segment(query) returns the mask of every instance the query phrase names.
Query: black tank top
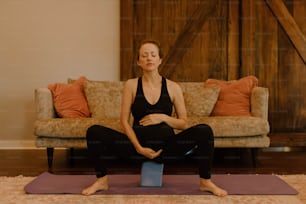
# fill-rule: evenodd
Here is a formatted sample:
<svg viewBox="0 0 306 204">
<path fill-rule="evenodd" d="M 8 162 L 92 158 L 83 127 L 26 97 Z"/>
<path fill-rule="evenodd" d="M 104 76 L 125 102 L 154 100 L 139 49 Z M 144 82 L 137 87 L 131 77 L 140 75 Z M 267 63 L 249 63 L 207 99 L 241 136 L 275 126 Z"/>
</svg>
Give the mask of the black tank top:
<svg viewBox="0 0 306 204">
<path fill-rule="evenodd" d="M 146 99 L 144 95 L 142 83 L 142 78 L 140 77 L 139 76 L 136 94 L 134 102 L 132 105 L 131 110 L 132 113 L 134 118 L 134 123 L 132 124 L 138 126 L 139 124 L 139 120 L 145 116 L 149 114 L 156 113 L 161 113 L 166 114 L 170 116 L 172 113 L 172 108 L 173 104 L 172 103 L 167 89 L 166 78 L 162 77 L 162 81 L 161 94 L 159 100 L 154 104 L 153 105 L 149 103 Z"/>
</svg>

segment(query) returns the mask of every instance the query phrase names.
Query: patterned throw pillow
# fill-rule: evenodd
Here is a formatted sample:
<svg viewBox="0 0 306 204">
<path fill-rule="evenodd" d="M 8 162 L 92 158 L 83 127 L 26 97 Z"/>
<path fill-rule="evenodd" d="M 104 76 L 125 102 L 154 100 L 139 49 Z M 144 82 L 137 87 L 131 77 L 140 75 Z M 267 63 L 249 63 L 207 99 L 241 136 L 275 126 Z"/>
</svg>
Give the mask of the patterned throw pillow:
<svg viewBox="0 0 306 204">
<path fill-rule="evenodd" d="M 59 117 L 66 118 L 91 117 L 90 116 L 86 98 L 83 91 L 83 84 L 86 79 L 85 77 L 80 77 L 79 79 L 74 81 L 74 82 L 69 84 L 61 83 L 57 83 L 48 85 L 49 90 L 51 91 L 55 108 L 56 111 Z"/>
<path fill-rule="evenodd" d="M 214 79 L 207 79 L 203 86 L 207 87 L 218 86 L 221 88 L 218 100 L 212 113 L 212 116 L 251 116 L 250 109 L 250 98 L 252 89 L 258 85 L 258 79 L 254 76 L 248 76 L 242 78 L 238 80 L 226 81 Z"/>
<path fill-rule="evenodd" d="M 84 84 L 84 91 L 87 99 L 90 112 L 93 118 L 120 118 L 121 104 L 121 98 L 123 87 L 123 82 L 96 81 L 86 81 Z"/>
<path fill-rule="evenodd" d="M 212 87 L 205 87 L 204 88 L 203 83 L 197 82 L 181 82 L 179 83 L 182 89 L 184 97 L 187 113 L 189 117 L 194 116 L 205 117 L 210 115 L 213 110 L 214 107 L 219 95 L 220 88 L 216 86 Z"/>
</svg>

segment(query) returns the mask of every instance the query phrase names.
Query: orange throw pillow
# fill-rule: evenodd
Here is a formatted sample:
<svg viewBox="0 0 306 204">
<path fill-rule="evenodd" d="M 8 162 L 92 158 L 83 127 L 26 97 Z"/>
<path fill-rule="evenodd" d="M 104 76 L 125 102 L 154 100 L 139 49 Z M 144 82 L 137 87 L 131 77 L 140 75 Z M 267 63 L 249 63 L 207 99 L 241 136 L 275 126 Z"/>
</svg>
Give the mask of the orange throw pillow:
<svg viewBox="0 0 306 204">
<path fill-rule="evenodd" d="M 217 102 L 211 115 L 214 116 L 251 116 L 250 109 L 250 98 L 251 92 L 254 87 L 258 85 L 258 79 L 254 76 L 250 76 L 244 77 L 238 80 L 228 81 L 213 79 L 207 79 L 204 85 L 205 87 L 218 86 L 221 88 Z"/>
<path fill-rule="evenodd" d="M 90 117 L 90 113 L 88 107 L 87 101 L 83 90 L 83 82 L 88 79 L 84 77 L 80 77 L 79 79 L 74 82 L 70 84 L 59 83 L 51 84 L 48 87 L 52 93 L 53 100 L 56 111 L 59 117 L 66 118 L 67 118 Z"/>
</svg>

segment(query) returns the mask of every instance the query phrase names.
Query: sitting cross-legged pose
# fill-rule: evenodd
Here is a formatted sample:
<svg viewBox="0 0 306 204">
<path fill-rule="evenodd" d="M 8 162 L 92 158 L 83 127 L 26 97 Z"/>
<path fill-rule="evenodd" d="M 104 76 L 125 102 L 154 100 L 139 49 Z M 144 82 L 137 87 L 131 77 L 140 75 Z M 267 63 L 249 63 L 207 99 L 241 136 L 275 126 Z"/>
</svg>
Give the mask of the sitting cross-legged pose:
<svg viewBox="0 0 306 204">
<path fill-rule="evenodd" d="M 187 124 L 187 115 L 182 90 L 178 84 L 160 75 L 158 68 L 162 61 L 162 52 L 159 43 L 153 40 L 146 40 L 141 43 L 138 49 L 137 58 L 137 64 L 142 70 L 142 76 L 137 78 L 130 79 L 126 81 L 123 89 L 120 120 L 123 129 L 123 133 L 104 126 L 98 125 L 91 126 L 87 131 L 86 137 L 89 154 L 94 163 L 97 179 L 94 183 L 82 191 L 82 195 L 90 195 L 102 190 L 108 190 L 109 186 L 108 181 L 106 159 L 106 155 L 112 155 L 124 158 L 131 158 L 138 156 L 158 162 L 162 162 L 168 157 L 184 156 L 189 150 L 194 149 L 194 156 L 198 160 L 199 170 L 199 189 L 202 191 L 208 191 L 218 196 L 223 196 L 228 195 L 226 191 L 214 184 L 211 180 L 211 172 L 214 148 L 214 136 L 211 128 L 205 124 L 200 124 L 190 127 Z M 129 123 L 131 113 L 134 119 L 132 127 Z M 172 116 L 172 110 L 174 106 L 176 117 Z M 179 129 L 183 131 L 175 134 L 174 129 Z"/>
</svg>

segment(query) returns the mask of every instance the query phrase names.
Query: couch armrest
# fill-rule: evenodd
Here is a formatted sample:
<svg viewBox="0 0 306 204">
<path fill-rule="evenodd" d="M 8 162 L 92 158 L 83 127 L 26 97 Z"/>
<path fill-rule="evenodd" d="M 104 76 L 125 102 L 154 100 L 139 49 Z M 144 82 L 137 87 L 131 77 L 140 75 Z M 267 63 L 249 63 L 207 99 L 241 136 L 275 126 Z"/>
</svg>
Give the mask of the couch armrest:
<svg viewBox="0 0 306 204">
<path fill-rule="evenodd" d="M 268 101 L 269 95 L 268 88 L 260 87 L 254 87 L 251 94 L 251 112 L 252 116 L 259 117 L 267 120 L 268 118 Z"/>
<path fill-rule="evenodd" d="M 39 88 L 35 89 L 35 99 L 36 117 L 38 119 L 46 119 L 55 118 L 56 116 L 53 102 L 52 95 L 51 91 L 47 88 Z"/>
</svg>

